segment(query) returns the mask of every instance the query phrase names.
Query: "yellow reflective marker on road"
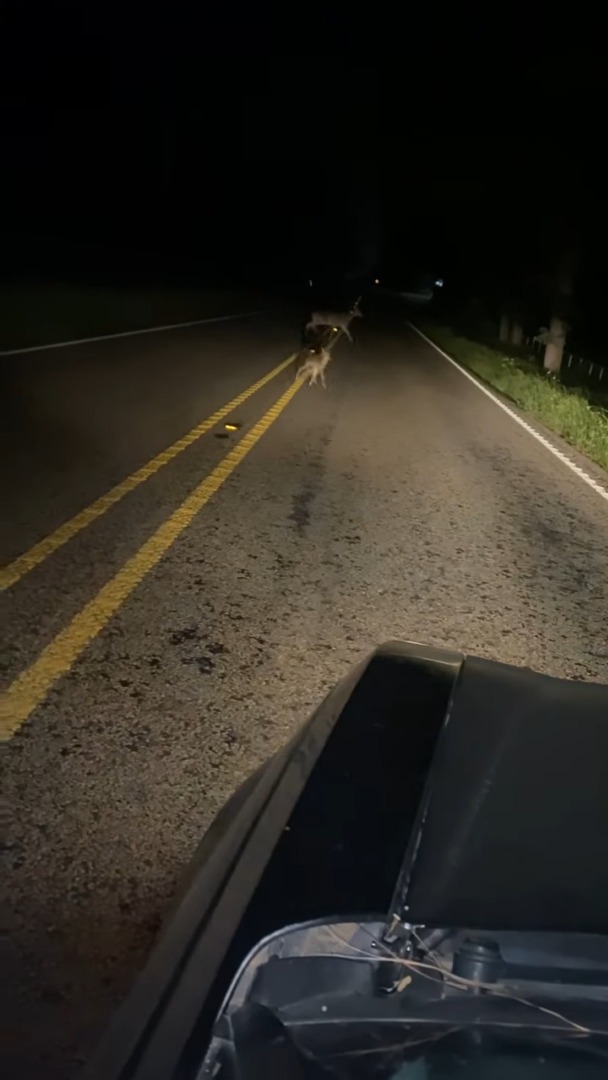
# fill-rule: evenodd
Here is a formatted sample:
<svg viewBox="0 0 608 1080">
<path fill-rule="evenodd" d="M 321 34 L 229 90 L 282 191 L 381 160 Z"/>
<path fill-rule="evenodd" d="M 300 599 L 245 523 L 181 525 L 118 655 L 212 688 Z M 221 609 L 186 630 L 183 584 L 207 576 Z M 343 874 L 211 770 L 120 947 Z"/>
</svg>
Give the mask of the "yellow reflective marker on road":
<svg viewBox="0 0 608 1080">
<path fill-rule="evenodd" d="M 253 427 L 142 546 L 97 594 L 46 647 L 37 659 L 16 678 L 4 696 L 0 712 L 0 740 L 5 741 L 14 735 L 31 713 L 45 698 L 56 681 L 68 672 L 83 650 L 103 629 L 149 571 L 153 569 L 176 540 L 278 417 L 302 386 L 302 379 L 297 379 Z"/>
<path fill-rule="evenodd" d="M 86 527 L 105 513 L 125 496 L 171 461 L 232 412 L 293 362 L 295 354 L 290 356 L 224 406 L 121 482 L 81 511 L 0 571 L 0 590 L 3 591 L 13 585 Z"/>
</svg>

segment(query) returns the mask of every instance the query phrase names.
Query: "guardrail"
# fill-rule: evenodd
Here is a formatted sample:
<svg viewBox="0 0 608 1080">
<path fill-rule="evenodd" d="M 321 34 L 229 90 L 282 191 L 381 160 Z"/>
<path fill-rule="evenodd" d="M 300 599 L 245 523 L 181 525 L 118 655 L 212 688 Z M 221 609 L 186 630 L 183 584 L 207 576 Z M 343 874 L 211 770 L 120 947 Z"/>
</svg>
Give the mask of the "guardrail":
<svg viewBox="0 0 608 1080">
<path fill-rule="evenodd" d="M 562 381 L 576 383 L 580 385 L 593 385 L 608 389 L 608 366 L 579 357 L 572 353 L 564 353 L 561 371 Z M 545 346 L 538 338 L 530 336 L 525 339 L 526 344 L 540 360 Z"/>
</svg>

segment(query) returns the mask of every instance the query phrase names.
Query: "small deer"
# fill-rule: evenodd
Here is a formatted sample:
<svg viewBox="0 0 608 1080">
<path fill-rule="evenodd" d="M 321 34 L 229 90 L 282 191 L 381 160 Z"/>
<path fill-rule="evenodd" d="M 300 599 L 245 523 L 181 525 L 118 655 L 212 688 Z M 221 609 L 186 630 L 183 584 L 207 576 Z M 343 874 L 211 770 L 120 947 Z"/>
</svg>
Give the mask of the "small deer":
<svg viewBox="0 0 608 1080">
<path fill-rule="evenodd" d="M 353 318 L 362 317 L 362 313 L 359 308 L 356 302 L 354 306 L 349 312 L 343 313 L 313 312 L 309 320 L 306 325 L 306 331 L 313 330 L 319 326 L 342 330 L 352 344 L 353 339 L 349 329 L 349 325 Z"/>
<path fill-rule="evenodd" d="M 327 349 L 319 348 L 305 350 L 301 357 L 303 361 L 297 370 L 296 374 L 296 378 L 305 376 L 308 377 L 308 385 L 311 386 L 316 384 L 318 378 L 320 378 L 321 384 L 324 389 L 326 388 L 325 370 L 331 359 L 331 355 Z"/>
</svg>

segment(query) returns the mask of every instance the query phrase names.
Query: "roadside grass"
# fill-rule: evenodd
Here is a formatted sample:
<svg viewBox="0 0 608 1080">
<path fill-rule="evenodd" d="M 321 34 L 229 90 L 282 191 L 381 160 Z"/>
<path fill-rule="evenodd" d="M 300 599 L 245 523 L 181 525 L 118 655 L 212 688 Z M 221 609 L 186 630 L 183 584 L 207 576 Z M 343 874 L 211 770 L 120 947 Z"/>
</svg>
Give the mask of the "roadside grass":
<svg viewBox="0 0 608 1080">
<path fill-rule="evenodd" d="M 247 311 L 261 306 L 260 298 L 244 292 L 216 291 L 205 289 L 163 288 L 139 289 L 52 284 L 15 284 L 0 285 L 0 351 L 120 332 Z"/>
<path fill-rule="evenodd" d="M 608 412 L 605 408 L 589 403 L 583 391 L 562 386 L 549 376 L 541 374 L 533 363 L 522 358 L 511 358 L 494 349 L 456 334 L 449 328 L 424 322 L 421 326 L 431 339 L 455 359 L 511 400 L 518 406 L 538 419 L 599 465 L 608 471 Z"/>
</svg>

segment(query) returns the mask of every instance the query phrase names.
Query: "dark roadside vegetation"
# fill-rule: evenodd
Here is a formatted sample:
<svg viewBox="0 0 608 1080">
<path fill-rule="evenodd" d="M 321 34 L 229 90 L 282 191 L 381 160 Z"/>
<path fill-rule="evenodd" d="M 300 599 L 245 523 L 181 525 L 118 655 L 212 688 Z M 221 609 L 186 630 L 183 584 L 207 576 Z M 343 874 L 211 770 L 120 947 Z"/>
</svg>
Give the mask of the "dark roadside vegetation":
<svg viewBox="0 0 608 1080">
<path fill-rule="evenodd" d="M 157 326 L 247 312 L 263 306 L 264 298 L 252 290 L 240 289 L 219 289 L 206 286 L 152 285 L 148 287 L 127 285 L 28 282 L 2 285 L 0 289 L 0 350 L 5 351 L 55 343 L 100 335 L 141 330 Z"/>
<path fill-rule="evenodd" d="M 498 339 L 498 317 L 492 318 L 492 312 L 464 308 L 458 311 L 438 298 L 418 324 L 432 339 L 451 356 L 522 409 L 543 423 L 603 468 L 608 469 L 608 365 L 603 366 L 596 356 L 594 364 L 569 366 L 564 362 L 558 374 L 543 371 L 542 351 L 534 348 L 531 341 L 535 328 L 531 325 L 521 344 L 505 343 Z"/>
<path fill-rule="evenodd" d="M 423 320 L 420 325 L 434 341 L 450 355 L 529 414 L 542 422 L 598 464 L 608 470 L 608 424 L 607 395 L 603 395 L 604 405 L 600 403 L 602 395 L 584 389 L 564 386 L 558 379 L 545 375 L 534 361 L 526 357 L 509 355 L 497 348 L 463 337 L 447 327 Z"/>
<path fill-rule="evenodd" d="M 70 274 L 60 277 L 24 278 L 15 282 L 0 282 L 0 352 L 73 341 L 83 338 L 123 333 L 202 319 L 242 314 L 283 304 L 295 305 L 294 328 L 299 330 L 299 320 L 314 306 L 331 310 L 347 310 L 366 287 L 368 282 L 356 280 L 344 282 L 332 274 L 325 281 L 318 277 L 312 289 L 302 275 L 281 274 L 275 266 L 235 277 L 217 273 L 203 277 L 190 274 L 181 280 L 157 275 L 151 278 L 140 272 L 121 279 L 114 274 L 96 277 Z"/>
</svg>

